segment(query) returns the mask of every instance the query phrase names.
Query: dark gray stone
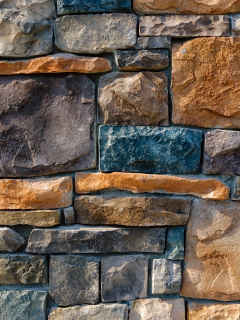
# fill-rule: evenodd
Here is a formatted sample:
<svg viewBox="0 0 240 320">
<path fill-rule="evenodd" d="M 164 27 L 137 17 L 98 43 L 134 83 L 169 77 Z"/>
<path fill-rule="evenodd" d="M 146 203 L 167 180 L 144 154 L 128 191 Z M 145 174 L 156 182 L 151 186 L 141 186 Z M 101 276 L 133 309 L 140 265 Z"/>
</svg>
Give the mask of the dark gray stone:
<svg viewBox="0 0 240 320">
<path fill-rule="evenodd" d="M 67 207 L 69 208 L 65 208 L 63 209 L 65 224 L 67 225 L 71 225 L 75 223 L 75 215 L 74 208 L 72 207 Z"/>
<path fill-rule="evenodd" d="M 136 50 L 137 49 L 170 49 L 171 47 L 171 37 L 169 36 L 157 36 L 155 37 L 139 37 L 137 40 Z"/>
<path fill-rule="evenodd" d="M 233 193 L 232 200 L 240 201 L 240 177 L 236 177 L 235 186 L 234 184 L 234 189 Z"/>
<path fill-rule="evenodd" d="M 168 231 L 167 236 L 166 249 L 165 254 L 165 258 L 171 260 L 183 260 L 184 258 L 184 229 L 180 227 L 176 227 L 178 228 L 173 228 Z"/>
<path fill-rule="evenodd" d="M 14 252 L 16 251 L 25 244 L 25 241 L 23 237 L 19 234 L 11 229 L 7 227 L 1 227 L 0 230 L 0 252 L 4 252 L 5 251 L 10 252 Z"/>
</svg>

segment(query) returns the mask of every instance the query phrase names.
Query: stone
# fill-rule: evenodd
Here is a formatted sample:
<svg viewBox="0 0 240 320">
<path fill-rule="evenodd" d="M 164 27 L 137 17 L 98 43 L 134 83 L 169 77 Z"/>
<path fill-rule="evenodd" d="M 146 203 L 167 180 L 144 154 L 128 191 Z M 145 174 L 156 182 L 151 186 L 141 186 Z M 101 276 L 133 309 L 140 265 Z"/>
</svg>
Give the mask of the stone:
<svg viewBox="0 0 240 320">
<path fill-rule="evenodd" d="M 137 49 L 171 49 L 171 37 L 167 36 L 158 36 L 154 37 L 141 37 L 137 38 L 136 50 Z"/>
<path fill-rule="evenodd" d="M 230 16 L 231 28 L 231 34 L 234 36 L 239 36 L 240 34 L 240 14 L 234 14 L 236 15 L 232 15 Z"/>
<path fill-rule="evenodd" d="M 166 248 L 165 253 L 165 258 L 169 260 L 184 260 L 184 229 L 180 227 L 176 227 L 169 230 L 167 234 Z"/>
<path fill-rule="evenodd" d="M 124 228 L 102 227 L 86 227 L 78 225 L 75 225 L 70 227 L 63 226 L 54 228 L 42 229 L 35 229 L 31 232 L 26 251 L 33 253 L 111 253 L 146 252 L 163 253 L 165 246 L 165 242 L 166 228 Z"/>
<path fill-rule="evenodd" d="M 232 200 L 240 201 L 240 177 L 236 177 L 236 179 L 234 185 L 234 189 L 232 197 Z"/>
<path fill-rule="evenodd" d="M 202 133 L 201 131 L 183 128 L 168 128 L 113 126 L 100 126 L 99 135 L 99 144 L 100 170 L 104 172 L 116 171 L 150 173 L 172 174 L 187 173 L 194 173 L 198 172 L 200 164 Z"/>
<path fill-rule="evenodd" d="M 167 50 L 160 50 L 154 49 L 156 50 L 144 50 L 132 51 L 116 50 L 115 55 L 116 61 L 118 68 L 122 71 L 130 71 L 153 70 L 165 69 L 169 65 L 168 52 Z"/>
<path fill-rule="evenodd" d="M 213 15 L 211 16 L 187 15 L 185 16 L 173 15 L 171 16 L 148 16 L 140 17 L 139 26 L 139 32 L 140 36 L 159 36 L 184 37 L 200 37 L 225 36 L 229 36 L 230 32 L 230 24 L 228 16 L 217 16 Z"/>
<path fill-rule="evenodd" d="M 84 195 L 75 199 L 74 205 L 76 212 L 76 219 L 77 223 L 91 225 L 118 225 L 138 227 L 185 225 L 188 220 L 192 201 L 183 199 L 165 198 L 141 197 L 129 197 L 107 196 L 84 196 Z M 181 239 L 176 236 L 178 240 Z"/>
<path fill-rule="evenodd" d="M 1 312 L 0 316 L 0 320 L 41 320 L 45 320 L 46 304 L 47 291 L 22 290 L 10 290 L 8 291 L 0 291 L 0 308 Z"/>
<path fill-rule="evenodd" d="M 99 109 L 98 107 L 99 122 L 102 124 L 125 125 L 164 126 L 168 126 L 169 123 L 167 77 L 163 73 L 157 72 L 152 73 L 148 72 L 133 73 L 133 72 L 115 72 L 101 78 L 99 86 L 98 99 Z"/>
<path fill-rule="evenodd" d="M 117 49 L 127 49 L 135 46 L 137 35 L 137 18 L 135 15 L 114 13 L 112 14 L 97 14 L 93 15 L 89 14 L 85 15 L 71 15 L 58 18 L 55 22 L 55 44 L 59 50 L 68 52 L 77 53 L 97 54 L 105 52 L 112 52 Z"/>
<path fill-rule="evenodd" d="M 48 320 L 86 320 L 97 320 L 101 319 L 105 320 L 109 319 L 114 320 L 128 320 L 128 306 L 125 304 L 98 304 L 100 305 L 89 306 L 91 305 L 85 306 L 76 306 L 65 308 L 57 308 L 53 309 L 48 318 Z"/>
<path fill-rule="evenodd" d="M 23 177 L 45 175 L 61 172 L 80 170 L 95 167 L 94 116 L 94 107 L 95 91 L 93 83 L 84 75 L 77 74 L 59 75 L 34 75 L 0 76 L 0 94 L 1 98 L 0 107 L 0 148 L 3 155 L 0 160 L 0 176 L 5 177 Z"/>
<path fill-rule="evenodd" d="M 177 176 L 163 175 L 154 175 L 135 173 L 121 173 L 117 172 L 111 173 L 88 173 L 84 172 L 76 174 L 75 185 L 77 193 L 86 194 L 107 189 L 116 189 L 128 191 L 135 193 L 164 193 L 188 195 L 192 195 L 206 199 L 217 200 L 224 200 L 228 199 L 230 190 L 229 187 L 217 179 L 186 178 Z"/>
<path fill-rule="evenodd" d="M 181 271 L 181 262 L 179 261 L 172 261 L 164 259 L 154 259 L 153 261 L 152 278 L 152 294 L 169 294 L 178 293 L 180 292 L 182 276 Z"/>
<path fill-rule="evenodd" d="M 181 291 L 182 296 L 200 299 L 212 299 L 222 301 L 232 301 L 240 299 L 240 274 L 239 270 L 240 256 L 239 240 L 240 234 L 240 204 L 232 201 L 220 202 L 212 202 L 194 200 L 188 225 L 186 238 L 185 257 L 185 268 L 183 272 L 183 281 Z"/>
<path fill-rule="evenodd" d="M 25 243 L 26 242 L 22 236 L 13 230 L 7 227 L 0 227 L 0 252 L 4 252 L 5 251 L 10 252 L 14 252 L 21 248 Z"/>
<path fill-rule="evenodd" d="M 151 299 L 145 299 L 133 301 L 132 306 L 130 311 L 129 320 L 185 320 L 185 306 L 184 299 L 181 298 L 172 300 L 164 300 L 156 298 Z"/>
<path fill-rule="evenodd" d="M 11 75 L 24 74 L 47 73 L 64 73 L 68 72 L 81 73 L 97 73 L 111 71 L 112 67 L 110 61 L 106 59 L 97 57 L 80 57 L 72 54 L 66 53 L 59 53 L 57 54 L 40 57 L 29 60 L 6 60 L 0 61 L 0 75 Z"/>
<path fill-rule="evenodd" d="M 103 302 L 124 301 L 139 298 L 145 298 L 147 294 L 148 274 L 148 260 L 144 256 L 138 255 L 122 256 L 103 257 L 101 264 L 101 296 Z"/>
<path fill-rule="evenodd" d="M 72 207 L 67 207 L 69 208 L 65 208 L 63 209 L 65 224 L 69 225 L 74 224 L 75 224 L 75 215 L 74 208 Z"/>
<path fill-rule="evenodd" d="M 172 84 L 173 112 L 172 121 L 176 124 L 195 126 L 209 128 L 231 128 L 240 128 L 239 102 L 240 82 L 240 74 L 238 71 L 240 68 L 239 54 L 240 48 L 240 37 L 212 37 L 206 38 L 194 39 L 183 43 L 173 45 L 172 68 Z"/>
<path fill-rule="evenodd" d="M 21 210 L 30 209 L 51 209 L 64 207 L 72 205 L 72 198 L 73 190 L 72 179 L 69 175 L 69 177 L 42 178 L 34 179 L 0 179 L 0 210 L 23 209 Z"/>
<path fill-rule="evenodd" d="M 46 257 L 42 256 L 37 256 L 21 254 L 0 254 L 0 284 L 11 285 L 18 285 L 22 284 L 26 285 L 41 284 L 48 284 L 48 279 L 47 262 Z"/>
<path fill-rule="evenodd" d="M 53 49 L 53 21 L 55 17 L 55 11 L 54 0 L 34 0 L 30 1 L 18 0 L 14 0 L 10 1 L 1 1 L 0 22 L 0 32 L 1 36 L 0 53 L 0 57 L 28 57 L 42 55 L 50 53 Z"/>
<path fill-rule="evenodd" d="M 77 304 L 94 304 L 98 302 L 99 296 L 99 263 L 92 260 L 90 258 L 78 256 L 71 256 L 51 256 L 50 260 L 49 281 L 49 289 L 52 299 L 60 306 L 69 306 Z"/>
</svg>

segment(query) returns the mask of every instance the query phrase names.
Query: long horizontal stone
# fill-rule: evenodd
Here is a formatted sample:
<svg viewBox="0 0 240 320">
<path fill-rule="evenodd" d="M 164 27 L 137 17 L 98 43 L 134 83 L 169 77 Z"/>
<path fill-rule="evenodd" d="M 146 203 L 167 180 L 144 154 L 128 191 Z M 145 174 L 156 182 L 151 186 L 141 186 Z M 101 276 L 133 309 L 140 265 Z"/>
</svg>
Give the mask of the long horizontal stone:
<svg viewBox="0 0 240 320">
<path fill-rule="evenodd" d="M 137 40 L 136 49 L 170 49 L 171 47 L 171 38 L 168 36 L 158 36 L 154 37 L 138 37 Z"/>
<path fill-rule="evenodd" d="M 16 251 L 24 245 L 25 243 L 26 242 L 22 236 L 13 230 L 7 227 L 1 227 L 0 230 L 0 252 L 5 252 L 3 251 L 10 252 L 14 252 Z"/>
<path fill-rule="evenodd" d="M 26 251 L 33 253 L 93 253 L 134 252 L 153 252 L 160 253 L 164 252 L 166 228 L 150 228 L 146 229 L 138 228 L 123 228 L 101 227 L 84 227 L 79 225 L 75 225 L 71 227 L 60 227 L 45 229 L 35 229 L 31 232 Z"/>
<path fill-rule="evenodd" d="M 240 310 L 240 304 L 238 303 L 234 304 L 230 304 L 213 302 L 205 302 L 199 303 L 191 301 L 190 300 L 187 304 L 187 308 L 188 318 L 190 320 L 209 319 L 213 320 L 218 319 L 225 320 L 232 319 L 234 320 L 239 318 Z"/>
</svg>

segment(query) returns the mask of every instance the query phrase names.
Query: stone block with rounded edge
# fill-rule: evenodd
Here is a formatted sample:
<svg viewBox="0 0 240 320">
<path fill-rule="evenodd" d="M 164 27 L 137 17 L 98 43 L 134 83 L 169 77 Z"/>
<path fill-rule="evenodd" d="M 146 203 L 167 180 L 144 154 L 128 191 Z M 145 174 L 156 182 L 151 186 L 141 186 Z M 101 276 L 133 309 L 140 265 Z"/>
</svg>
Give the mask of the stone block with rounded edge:
<svg viewBox="0 0 240 320">
<path fill-rule="evenodd" d="M 20 249 L 26 242 L 22 236 L 18 233 L 11 229 L 7 227 L 1 227 L 0 230 L 0 252 L 5 252 L 3 251 L 10 252 L 14 252 Z"/>
<path fill-rule="evenodd" d="M 169 36 L 157 36 L 155 37 L 138 37 L 137 40 L 136 49 L 171 49 L 171 37 Z"/>
<path fill-rule="evenodd" d="M 184 260 L 184 229 L 180 227 L 175 227 L 177 228 L 172 228 L 168 230 L 166 244 L 165 254 L 165 258 L 169 260 Z"/>
<path fill-rule="evenodd" d="M 207 319 L 208 320 L 215 320 L 219 319 L 224 320 L 232 319 L 234 320 L 239 318 L 240 310 L 240 304 L 226 304 L 215 302 L 207 302 L 199 303 L 191 301 L 190 300 L 187 304 L 187 311 L 188 319 L 191 320 Z"/>
</svg>

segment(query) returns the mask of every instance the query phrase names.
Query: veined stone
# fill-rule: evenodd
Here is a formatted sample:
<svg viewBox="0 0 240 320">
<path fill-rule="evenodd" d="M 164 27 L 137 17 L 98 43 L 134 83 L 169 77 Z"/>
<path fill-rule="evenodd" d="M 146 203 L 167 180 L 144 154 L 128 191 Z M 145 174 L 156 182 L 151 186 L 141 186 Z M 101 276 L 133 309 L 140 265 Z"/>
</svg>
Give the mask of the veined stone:
<svg viewBox="0 0 240 320">
<path fill-rule="evenodd" d="M 139 37 L 137 40 L 136 50 L 137 49 L 171 49 L 171 38 L 168 36 L 158 36 L 154 37 Z"/>
<path fill-rule="evenodd" d="M 168 231 L 167 236 L 166 248 L 165 253 L 165 258 L 169 260 L 184 260 L 184 229 L 180 227 L 175 227 L 177 228 L 172 228 Z"/>
<path fill-rule="evenodd" d="M 75 224 L 75 215 L 74 208 L 72 207 L 67 207 L 69 208 L 64 208 L 63 210 L 65 222 L 65 224 L 69 225 L 74 224 Z"/>
<path fill-rule="evenodd" d="M 233 194 L 232 199 L 233 200 L 239 201 L 240 199 L 240 177 L 236 177 L 235 186 L 234 185 L 234 190 Z"/>
<path fill-rule="evenodd" d="M 16 251 L 25 244 L 26 241 L 24 239 L 21 235 L 11 229 L 7 227 L 1 227 L 0 230 L 0 252 L 4 252 L 5 251 L 10 252 L 14 252 Z"/>
</svg>

